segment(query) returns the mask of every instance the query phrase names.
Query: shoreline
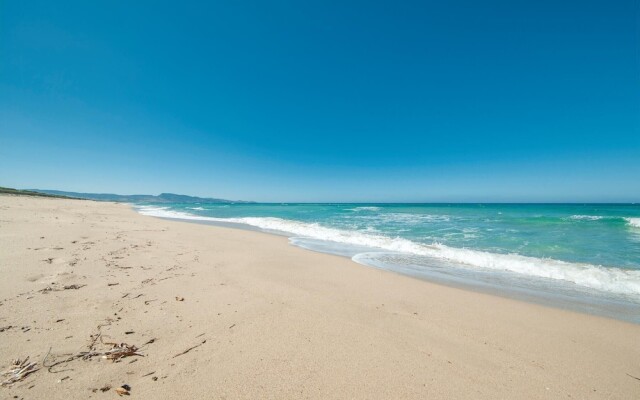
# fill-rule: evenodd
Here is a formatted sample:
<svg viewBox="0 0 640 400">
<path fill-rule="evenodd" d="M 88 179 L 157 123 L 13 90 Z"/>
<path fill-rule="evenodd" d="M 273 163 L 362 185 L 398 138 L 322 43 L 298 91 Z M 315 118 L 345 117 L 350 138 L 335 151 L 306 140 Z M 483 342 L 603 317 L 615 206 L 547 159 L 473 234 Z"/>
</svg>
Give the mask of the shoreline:
<svg viewBox="0 0 640 400">
<path fill-rule="evenodd" d="M 40 364 L 50 348 L 48 364 L 86 347 L 96 332 L 109 341 L 137 344 L 145 357 L 128 357 L 116 362 L 96 358 L 60 364 L 61 373 L 49 373 L 45 367 L 18 383 L 0 389 L 11 396 L 59 399 L 73 397 L 107 398 L 100 388 L 131 385 L 131 395 L 143 398 L 426 398 L 637 398 L 640 394 L 640 348 L 640 325 L 459 289 L 357 264 L 348 259 L 291 246 L 286 238 L 267 233 L 144 217 L 123 204 L 0 196 L 0 267 L 5 278 L 0 285 L 0 328 L 10 326 L 0 333 L 0 369 L 5 370 L 11 359 L 29 357 Z"/>
<path fill-rule="evenodd" d="M 295 243 L 296 236 L 286 232 L 265 230 L 251 225 L 237 222 L 229 222 L 148 215 L 140 214 L 147 217 L 156 218 L 164 220 L 241 230 L 288 238 L 289 245 L 321 254 L 328 254 L 347 259 L 357 264 L 430 283 L 499 297 L 543 306 L 563 310 L 618 320 L 640 325 L 640 303 L 635 303 L 629 300 L 601 296 L 597 293 L 591 293 L 585 292 L 576 294 L 560 292 L 553 292 L 553 288 L 543 288 L 525 285 L 531 277 L 510 277 L 525 283 L 520 286 L 510 286 L 489 281 L 490 272 L 480 280 L 476 277 L 464 277 L 460 275 L 451 275 L 410 271 L 404 272 L 400 270 L 357 261 L 354 256 L 310 247 Z M 134 204 L 126 204 L 136 213 L 140 213 Z M 558 284 L 551 280 L 550 284 Z"/>
</svg>

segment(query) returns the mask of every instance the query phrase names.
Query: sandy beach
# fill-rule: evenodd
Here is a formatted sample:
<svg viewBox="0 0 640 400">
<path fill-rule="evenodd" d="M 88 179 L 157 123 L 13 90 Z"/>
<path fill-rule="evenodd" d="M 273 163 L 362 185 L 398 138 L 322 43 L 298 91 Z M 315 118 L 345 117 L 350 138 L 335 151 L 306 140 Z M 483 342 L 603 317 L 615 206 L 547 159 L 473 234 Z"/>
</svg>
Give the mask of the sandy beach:
<svg viewBox="0 0 640 400">
<path fill-rule="evenodd" d="M 130 385 L 130 397 L 153 399 L 273 399 L 326 398 L 389 399 L 419 398 L 442 399 L 636 399 L 640 398 L 640 326 L 627 323 L 434 284 L 357 264 L 346 258 L 311 252 L 289 245 L 286 238 L 255 232 L 144 217 L 123 204 L 13 196 L 0 196 L 0 370 L 7 370 L 14 359 L 29 357 L 39 369 L 22 380 L 0 388 L 0 397 L 34 399 L 117 398 L 116 387 Z M 120 357 L 111 342 L 139 353 Z"/>
</svg>

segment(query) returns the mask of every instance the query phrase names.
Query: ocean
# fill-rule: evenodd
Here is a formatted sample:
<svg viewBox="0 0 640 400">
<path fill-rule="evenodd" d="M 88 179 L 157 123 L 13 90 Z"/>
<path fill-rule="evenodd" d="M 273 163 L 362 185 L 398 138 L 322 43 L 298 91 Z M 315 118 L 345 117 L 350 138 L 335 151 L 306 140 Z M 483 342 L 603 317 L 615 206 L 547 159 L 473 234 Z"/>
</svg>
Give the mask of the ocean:
<svg viewBox="0 0 640 400">
<path fill-rule="evenodd" d="M 291 244 L 307 249 L 349 257 L 358 263 L 441 283 L 640 323 L 640 205 L 632 204 L 296 204 L 152 204 L 133 205 L 143 215 L 248 228 L 288 236 Z"/>
</svg>

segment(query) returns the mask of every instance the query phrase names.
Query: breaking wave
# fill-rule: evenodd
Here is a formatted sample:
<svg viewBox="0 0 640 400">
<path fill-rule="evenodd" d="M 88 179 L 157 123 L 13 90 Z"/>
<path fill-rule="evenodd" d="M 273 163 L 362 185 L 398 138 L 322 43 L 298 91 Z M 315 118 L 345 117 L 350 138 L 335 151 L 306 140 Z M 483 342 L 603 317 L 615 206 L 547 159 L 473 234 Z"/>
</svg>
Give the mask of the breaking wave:
<svg viewBox="0 0 640 400">
<path fill-rule="evenodd" d="M 640 218 L 625 218 L 625 219 L 629 225 L 635 228 L 640 228 Z"/>
<path fill-rule="evenodd" d="M 425 244 L 398 237 L 390 237 L 368 232 L 331 228 L 315 223 L 302 222 L 271 217 L 218 218 L 199 216 L 172 210 L 167 207 L 156 207 L 144 206 L 137 208 L 141 214 L 165 218 L 246 224 L 266 231 L 279 232 L 324 241 L 422 256 L 453 262 L 463 267 L 487 270 L 506 271 L 535 277 L 559 280 L 600 291 L 640 297 L 640 271 L 588 264 L 567 262 L 553 259 L 532 257 L 515 254 L 502 254 L 464 248 L 456 248 L 437 243 Z M 626 218 L 630 225 L 640 227 L 640 218 Z"/>
</svg>

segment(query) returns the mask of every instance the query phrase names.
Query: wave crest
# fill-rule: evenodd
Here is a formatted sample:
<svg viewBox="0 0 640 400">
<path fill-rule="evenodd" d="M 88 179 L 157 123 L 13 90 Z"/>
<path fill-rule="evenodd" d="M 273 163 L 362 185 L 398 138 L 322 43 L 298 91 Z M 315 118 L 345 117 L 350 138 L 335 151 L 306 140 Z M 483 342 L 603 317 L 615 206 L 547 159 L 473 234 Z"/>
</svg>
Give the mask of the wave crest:
<svg viewBox="0 0 640 400">
<path fill-rule="evenodd" d="M 627 218 L 625 218 L 625 219 L 629 225 L 635 228 L 640 228 L 640 217 L 633 218 L 629 217 Z"/>
<path fill-rule="evenodd" d="M 593 221 L 600 220 L 606 217 L 601 216 L 585 215 L 584 215 L 572 215 L 568 218 L 570 219 L 577 220 L 586 220 Z"/>
</svg>

